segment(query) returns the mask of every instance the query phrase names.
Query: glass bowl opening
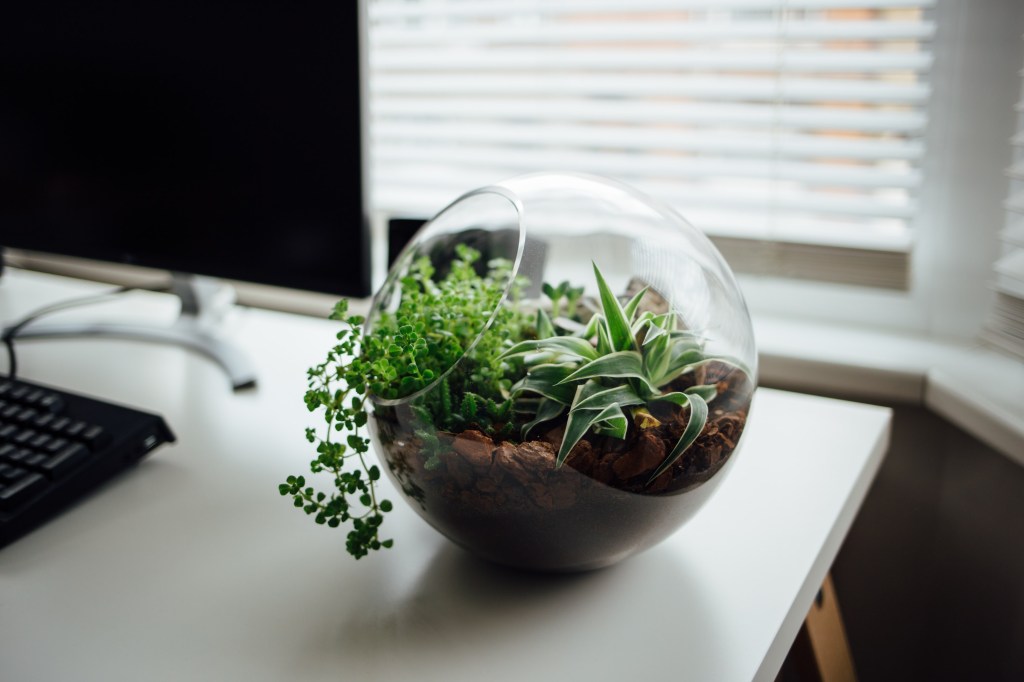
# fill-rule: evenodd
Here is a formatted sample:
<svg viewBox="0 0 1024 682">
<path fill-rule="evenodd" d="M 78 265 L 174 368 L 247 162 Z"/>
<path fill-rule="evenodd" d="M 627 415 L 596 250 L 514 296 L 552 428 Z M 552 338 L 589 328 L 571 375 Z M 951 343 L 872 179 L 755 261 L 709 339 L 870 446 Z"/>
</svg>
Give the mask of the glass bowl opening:
<svg viewBox="0 0 1024 682">
<path fill-rule="evenodd" d="M 372 402 L 381 405 L 396 405 L 413 401 L 434 389 L 470 354 L 493 323 L 501 307 L 505 304 L 521 266 L 526 241 L 521 219 L 522 207 L 517 197 L 503 187 L 484 187 L 465 194 L 452 203 L 421 228 L 397 257 L 384 283 L 374 296 L 364 328 L 364 337 L 370 336 L 383 319 L 395 314 L 402 299 L 403 280 L 422 258 L 428 258 L 435 269 L 434 279 L 444 278 L 453 261 L 458 258 L 457 249 L 459 245 L 469 246 L 480 254 L 473 267 L 481 275 L 495 259 L 501 259 L 511 264 L 509 280 L 486 317 L 467 321 L 473 327 L 472 338 L 461 356 L 427 385 L 408 395 L 391 399 L 371 395 Z"/>
</svg>

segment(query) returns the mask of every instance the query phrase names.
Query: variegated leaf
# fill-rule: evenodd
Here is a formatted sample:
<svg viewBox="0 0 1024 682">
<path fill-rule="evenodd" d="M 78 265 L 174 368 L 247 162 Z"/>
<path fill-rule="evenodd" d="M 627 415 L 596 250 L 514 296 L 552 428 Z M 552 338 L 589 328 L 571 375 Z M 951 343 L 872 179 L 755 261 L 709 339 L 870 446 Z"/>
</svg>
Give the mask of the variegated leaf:
<svg viewBox="0 0 1024 682">
<path fill-rule="evenodd" d="M 551 320 L 548 314 L 542 308 L 538 308 L 537 313 L 537 320 L 536 324 L 537 332 L 537 336 L 539 340 L 548 339 L 557 336 Z"/>
<path fill-rule="evenodd" d="M 623 438 L 629 425 L 620 407 L 616 405 L 611 405 L 602 410 L 576 410 L 570 411 L 565 432 L 556 460 L 556 467 L 560 467 L 565 461 L 575 445 L 580 441 L 590 428 L 596 424 L 603 423 L 608 424 L 613 435 L 621 432 Z M 581 393 L 584 387 L 580 387 Z"/>
<path fill-rule="evenodd" d="M 640 381 L 650 392 L 657 393 L 658 389 L 652 385 L 644 372 L 642 357 L 638 351 L 620 351 L 603 356 L 584 365 L 564 379 L 562 383 L 570 383 L 576 381 L 598 377 L 613 378 L 634 378 Z"/>
<path fill-rule="evenodd" d="M 627 321 L 632 320 L 643 297 L 650 288 L 649 286 L 645 286 L 624 306 L 623 311 Z"/>
<path fill-rule="evenodd" d="M 524 438 L 538 425 L 542 423 L 556 418 L 564 412 L 567 406 L 565 404 L 545 398 L 541 400 L 536 412 L 536 417 L 522 428 L 522 437 Z"/>
<path fill-rule="evenodd" d="M 611 405 L 617 405 L 623 407 L 642 404 L 646 402 L 630 387 L 624 385 L 602 390 L 574 404 L 572 410 L 591 409 L 602 410 Z"/>
<path fill-rule="evenodd" d="M 628 421 L 620 406 L 616 405 L 610 405 L 600 412 L 594 422 L 596 432 L 602 435 L 616 438 L 621 440 L 625 438 L 628 430 Z"/>
<path fill-rule="evenodd" d="M 530 392 L 537 393 L 545 397 L 567 405 L 573 400 L 575 389 L 571 384 L 561 384 L 562 380 L 574 370 L 575 366 L 571 364 L 543 364 L 531 368 L 526 376 L 512 387 L 512 394 L 515 395 L 522 392 Z"/>
<path fill-rule="evenodd" d="M 577 357 L 584 360 L 592 360 L 598 357 L 598 352 L 588 341 L 582 338 L 573 336 L 555 336 L 550 338 L 524 341 L 517 343 L 502 354 L 501 358 L 505 359 L 519 355 L 524 355 L 535 352 L 557 352 L 564 355 Z"/>
<path fill-rule="evenodd" d="M 697 394 L 689 394 L 690 408 L 690 413 L 686 429 L 673 449 L 662 463 L 647 481 L 647 486 L 654 481 L 680 458 L 683 454 L 697 439 L 707 423 L 708 411 L 707 403 Z"/>
<path fill-rule="evenodd" d="M 612 292 L 595 262 L 593 266 L 598 287 L 604 316 L 606 321 L 613 350 L 622 351 L 634 348 L 634 339 L 630 327 L 629 320 L 617 298 Z"/>
<path fill-rule="evenodd" d="M 598 341 L 597 348 L 598 354 L 602 356 L 614 352 L 614 346 L 610 334 L 607 321 L 602 317 L 598 326 Z"/>
<path fill-rule="evenodd" d="M 698 395 L 706 402 L 712 401 L 717 395 L 717 389 L 715 385 L 711 384 L 699 385 L 687 388 L 684 392 L 689 395 Z"/>
</svg>

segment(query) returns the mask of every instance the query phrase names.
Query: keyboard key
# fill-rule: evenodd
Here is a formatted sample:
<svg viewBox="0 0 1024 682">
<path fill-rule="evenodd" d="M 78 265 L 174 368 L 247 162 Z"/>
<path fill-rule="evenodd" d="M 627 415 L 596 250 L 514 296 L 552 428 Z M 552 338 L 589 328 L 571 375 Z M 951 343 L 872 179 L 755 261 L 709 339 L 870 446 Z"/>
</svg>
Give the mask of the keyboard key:
<svg viewBox="0 0 1024 682">
<path fill-rule="evenodd" d="M 47 481 L 41 474 L 31 473 L 12 483 L 0 487 L 0 509 L 9 510 L 19 505 L 46 487 Z"/>
<path fill-rule="evenodd" d="M 41 468 L 47 460 L 47 455 L 40 453 L 34 453 L 28 450 L 24 450 L 27 454 L 22 458 L 22 462 L 27 466 L 34 469 Z"/>
<path fill-rule="evenodd" d="M 0 464 L 0 479 L 8 483 L 17 481 L 29 472 L 28 470 L 19 466 L 14 466 L 7 464 Z"/>
<path fill-rule="evenodd" d="M 49 442 L 41 449 L 50 454 L 54 454 L 61 450 L 70 442 L 63 438 L 56 437 L 49 440 Z"/>
<path fill-rule="evenodd" d="M 25 423 L 30 421 L 34 419 L 38 414 L 35 410 L 29 408 L 25 408 L 18 413 L 14 417 L 14 421 L 20 423 Z"/>
<path fill-rule="evenodd" d="M 29 441 L 28 446 L 36 450 L 42 450 L 48 445 L 52 438 L 47 434 L 43 433 L 39 433 L 34 438 Z"/>
<path fill-rule="evenodd" d="M 99 447 L 105 446 L 110 440 L 109 434 L 99 425 L 90 426 L 82 435 L 81 438 L 89 448 L 93 450 Z"/>
<path fill-rule="evenodd" d="M 49 393 L 39 401 L 37 408 L 51 414 L 60 412 L 64 406 L 64 400 L 58 395 L 53 393 Z"/>
<path fill-rule="evenodd" d="M 19 445 L 26 445 L 31 439 L 35 437 L 37 432 L 31 429 L 22 429 L 11 438 L 12 442 Z"/>
<path fill-rule="evenodd" d="M 22 464 L 34 456 L 41 453 L 35 453 L 32 451 L 25 448 L 15 448 L 14 452 L 7 455 L 5 459 L 16 464 Z"/>
<path fill-rule="evenodd" d="M 75 443 L 66 447 L 62 450 L 46 459 L 37 468 L 50 477 L 55 478 L 62 476 L 75 466 L 79 462 L 84 459 L 89 455 L 88 449 L 82 444 Z"/>
<path fill-rule="evenodd" d="M 62 429 L 63 436 L 77 438 L 88 428 L 88 424 L 80 420 L 75 420 Z"/>
<path fill-rule="evenodd" d="M 70 424 L 72 420 L 70 418 L 62 416 L 57 418 L 49 424 L 49 428 L 53 431 L 57 432 L 61 431 L 65 428 Z"/>
<path fill-rule="evenodd" d="M 55 420 L 55 414 L 48 412 L 44 412 L 39 414 L 32 422 L 32 427 L 38 429 L 36 430 L 47 428 Z"/>
</svg>

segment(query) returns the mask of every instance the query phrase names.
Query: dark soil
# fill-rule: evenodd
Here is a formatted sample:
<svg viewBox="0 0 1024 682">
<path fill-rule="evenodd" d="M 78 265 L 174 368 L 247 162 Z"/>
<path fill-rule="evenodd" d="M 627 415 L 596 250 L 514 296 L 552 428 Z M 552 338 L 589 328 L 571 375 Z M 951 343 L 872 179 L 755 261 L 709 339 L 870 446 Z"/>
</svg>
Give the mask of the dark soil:
<svg viewBox="0 0 1024 682">
<path fill-rule="evenodd" d="M 425 506 L 428 499 L 442 501 L 478 513 L 526 513 L 569 509 L 603 488 L 647 496 L 677 495 L 702 485 L 720 470 L 734 451 L 746 422 L 754 385 L 743 371 L 723 363 L 710 363 L 700 376 L 687 376 L 671 385 L 671 390 L 682 390 L 696 383 L 718 385 L 718 395 L 710 404 L 708 423 L 694 444 L 667 470 L 648 484 L 650 477 L 679 440 L 689 417 L 689 410 L 667 403 L 655 403 L 650 411 L 662 424 L 644 430 L 632 424 L 625 439 L 588 435 L 575 446 L 561 469 L 555 467 L 555 456 L 565 428 L 564 416 L 536 434 L 533 440 L 520 443 L 494 441 L 479 430 L 469 429 L 457 434 L 441 433 L 440 465 L 427 469 L 421 441 L 401 428 L 398 414 L 379 411 L 376 419 L 381 442 L 386 449 L 389 467 L 405 493 Z"/>
</svg>

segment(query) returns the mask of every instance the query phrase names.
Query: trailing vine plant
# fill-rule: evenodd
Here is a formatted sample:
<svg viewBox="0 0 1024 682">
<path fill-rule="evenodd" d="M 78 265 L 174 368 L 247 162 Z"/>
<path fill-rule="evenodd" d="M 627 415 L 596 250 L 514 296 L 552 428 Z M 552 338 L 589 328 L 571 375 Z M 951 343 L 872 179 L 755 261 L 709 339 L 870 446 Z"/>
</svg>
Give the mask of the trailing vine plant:
<svg viewBox="0 0 1024 682">
<path fill-rule="evenodd" d="M 348 314 L 348 301 L 343 299 L 335 305 L 329 319 L 342 321 L 342 329 L 336 334 L 337 342 L 329 351 L 326 360 L 308 370 L 308 389 L 305 395 L 305 404 L 310 411 L 323 410 L 324 425 L 321 434 L 311 427 L 306 429 L 306 440 L 315 444 L 317 457 L 309 463 L 312 474 L 329 473 L 332 477 L 336 490 L 326 493 L 306 484 L 305 476 L 289 476 L 279 487 L 280 494 L 292 497 L 295 506 L 314 516 L 316 523 L 335 528 L 348 521 L 352 525 L 346 540 L 346 549 L 357 560 L 370 551 L 393 546 L 393 539 L 380 540 L 379 532 L 384 514 L 392 509 L 391 500 L 377 499 L 376 481 L 380 478 L 379 466 L 366 464 L 369 440 L 361 434 L 368 420 L 365 404 L 367 387 L 390 375 L 390 369 L 358 353 L 364 318 Z"/>
<path fill-rule="evenodd" d="M 278 490 L 319 524 L 334 528 L 348 524 L 347 551 L 358 560 L 372 551 L 393 546 L 393 539 L 381 539 L 380 530 L 385 514 L 394 508 L 390 500 L 378 498 L 379 467 L 368 463 L 369 439 L 363 434 L 368 420 L 367 403 L 371 396 L 385 400 L 401 399 L 416 393 L 443 376 L 438 389 L 427 393 L 413 408 L 424 429 L 419 432 L 429 453 L 434 429 L 461 430 L 473 425 L 495 436 L 509 435 L 515 430 L 511 391 L 513 383 L 524 372 L 521 360 L 503 355 L 513 342 L 535 333 L 532 317 L 520 312 L 516 303 L 523 280 L 512 281 L 512 264 L 499 258 L 489 262 L 483 276 L 476 271 L 479 252 L 460 243 L 448 272 L 435 282 L 436 269 L 426 256 L 414 261 L 401 281 L 401 299 L 395 312 L 383 312 L 370 332 L 365 334 L 363 317 L 349 314 L 347 300 L 338 301 L 329 317 L 343 325 L 324 362 L 309 368 L 305 403 L 310 412 L 322 411 L 322 429 L 306 428 L 306 440 L 315 445 L 316 457 L 310 463 L 310 473 L 330 475 L 334 487 L 327 492 L 308 484 L 304 475 L 288 476 Z M 463 363 L 444 376 L 464 356 L 493 312 L 490 332 L 479 339 Z M 499 305 L 508 288 L 511 302 Z"/>
</svg>

